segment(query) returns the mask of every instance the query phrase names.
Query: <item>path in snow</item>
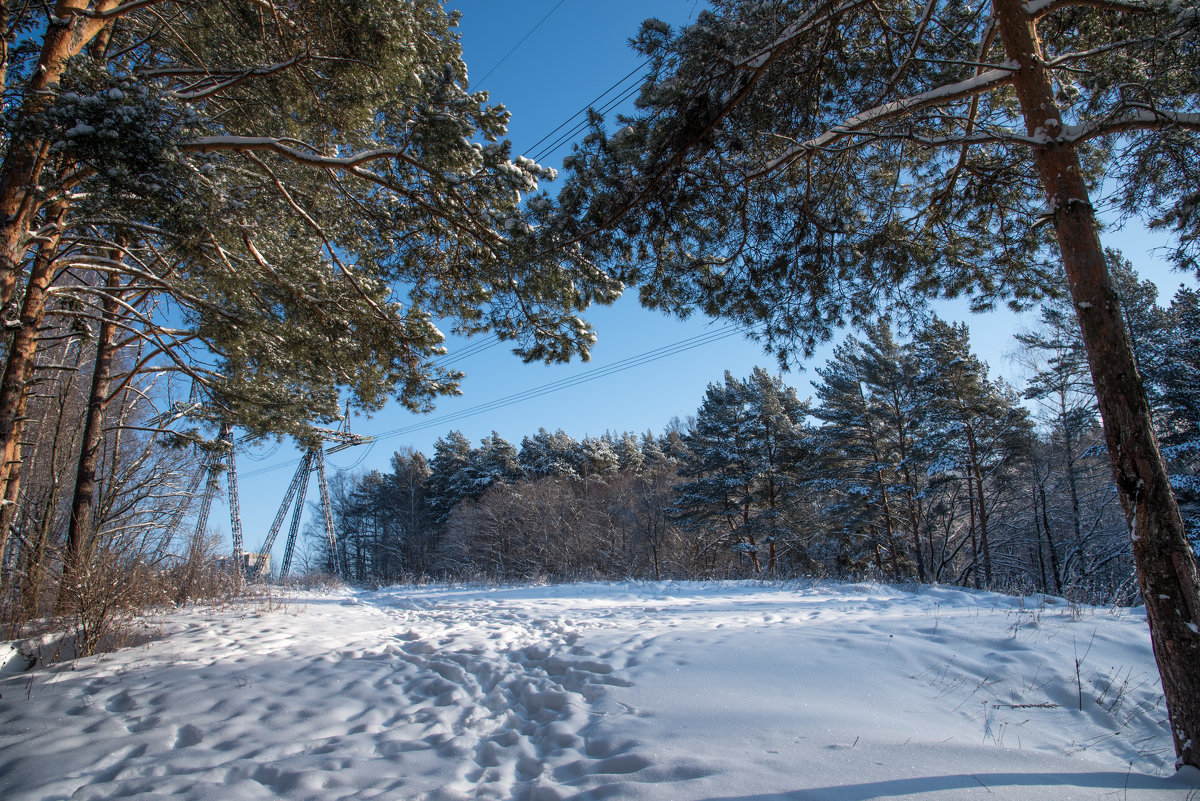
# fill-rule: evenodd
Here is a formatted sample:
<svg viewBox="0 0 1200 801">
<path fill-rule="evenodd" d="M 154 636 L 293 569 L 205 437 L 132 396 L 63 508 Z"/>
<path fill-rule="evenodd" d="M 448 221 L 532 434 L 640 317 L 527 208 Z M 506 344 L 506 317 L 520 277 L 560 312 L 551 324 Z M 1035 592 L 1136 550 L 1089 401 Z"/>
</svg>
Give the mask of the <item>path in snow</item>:
<svg viewBox="0 0 1200 801">
<path fill-rule="evenodd" d="M 168 622 L 169 637 L 141 648 L 0 678 L 0 796 L 11 801 L 137 798 L 228 799 L 609 799 L 947 799 L 1195 799 L 1200 791 L 1183 778 L 1156 778 L 1169 744 L 1143 620 L 1134 615 L 1026 603 L 988 594 L 929 588 L 917 594 L 876 586 L 790 587 L 652 583 L 486 589 L 400 588 L 371 593 L 303 594 L 282 609 L 177 613 Z"/>
</svg>

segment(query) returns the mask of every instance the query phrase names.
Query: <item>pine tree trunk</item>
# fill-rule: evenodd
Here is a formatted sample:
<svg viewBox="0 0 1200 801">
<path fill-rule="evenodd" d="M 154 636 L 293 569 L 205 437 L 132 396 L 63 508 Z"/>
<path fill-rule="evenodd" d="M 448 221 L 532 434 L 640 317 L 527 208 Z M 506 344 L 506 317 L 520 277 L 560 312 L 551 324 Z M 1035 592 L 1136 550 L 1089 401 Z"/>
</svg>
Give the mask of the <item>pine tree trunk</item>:
<svg viewBox="0 0 1200 801">
<path fill-rule="evenodd" d="M 9 42 L 7 36 L 0 36 L 0 86 L 7 86 L 7 70 L 9 54 Z M 0 31 L 8 32 L 10 24 L 10 16 L 11 12 L 8 3 L 4 3 L 0 8 Z"/>
<path fill-rule="evenodd" d="M 1082 516 L 1080 507 L 1076 466 L 1078 459 L 1076 454 L 1065 403 L 1060 400 L 1060 414 L 1063 421 L 1064 455 L 1066 463 L 1068 485 L 1071 503 L 1074 537 L 1078 547 L 1082 549 L 1083 536 L 1082 531 Z"/>
<path fill-rule="evenodd" d="M 37 186 L 50 144 L 37 137 L 18 135 L 13 137 L 0 169 L 0 306 L 7 305 L 13 294 L 30 241 L 29 229 L 40 208 L 40 203 L 30 189 Z M 40 114 L 53 100 L 53 91 L 64 73 L 69 60 L 76 55 L 99 33 L 113 23 L 72 13 L 87 9 L 90 0 L 59 0 L 52 12 L 57 18 L 70 20 L 67 24 L 52 23 L 47 26 L 36 68 L 32 70 L 27 84 L 21 88 L 23 102 L 15 117 L 14 131 L 32 130 L 28 123 Z M 99 0 L 94 11 L 110 11 L 120 0 Z"/>
<path fill-rule="evenodd" d="M 8 542 L 18 507 L 18 501 L 20 482 L 21 463 L 17 462 L 10 467 L 9 474 L 9 481 L 5 484 L 0 486 L 4 493 L 2 503 L 0 503 L 0 557 L 4 554 L 8 546 Z"/>
<path fill-rule="evenodd" d="M 982 555 L 984 574 L 984 588 L 991 590 L 993 583 L 993 575 L 988 525 L 989 521 L 985 504 L 985 490 L 977 443 L 973 431 L 968 427 L 968 444 L 971 463 L 968 481 L 974 480 L 978 499 L 978 518 L 980 537 L 979 545 Z"/>
<path fill-rule="evenodd" d="M 920 519 L 924 516 L 921 510 L 920 500 L 915 496 L 910 472 L 906 466 L 904 470 L 905 479 L 908 485 L 905 491 L 906 503 L 908 508 L 912 542 L 916 564 L 918 582 L 924 584 L 928 579 L 921 547 L 920 530 Z"/>
<path fill-rule="evenodd" d="M 1045 134 L 1049 143 L 1034 150 L 1034 159 L 1054 217 L 1054 226 L 1088 358 L 1119 495 L 1129 524 L 1139 585 L 1147 610 L 1153 647 L 1160 673 L 1179 765 L 1200 766 L 1200 579 L 1151 423 L 1149 405 L 1138 373 L 1117 296 L 1113 290 L 1077 151 L 1071 143 L 1055 143 L 1062 130 L 1061 113 L 1056 104 L 1033 22 L 1020 0 L 992 0 L 1000 35 L 1008 55 L 1020 68 L 1013 82 L 1030 135 Z"/>
<path fill-rule="evenodd" d="M 32 541 L 27 543 L 24 559 L 24 581 L 21 588 L 22 608 L 22 616 L 24 620 L 30 620 L 42 616 L 41 601 L 41 593 L 46 557 L 54 515 L 55 503 L 48 503 L 41 513 Z M 50 494 L 50 501 L 57 501 L 57 486 Z"/>
<path fill-rule="evenodd" d="M 884 461 L 873 428 L 868 425 L 867 432 L 872 454 L 873 464 L 877 485 L 882 501 L 883 518 L 893 578 L 898 580 L 900 576 L 896 541 L 889 495 L 883 476 Z M 860 383 L 860 397 L 865 407 L 867 402 Z M 882 565 L 880 569 L 882 576 Z"/>
<path fill-rule="evenodd" d="M 893 388 L 891 407 L 896 420 L 897 438 L 901 469 L 906 485 L 904 492 L 906 501 L 917 572 L 917 581 L 923 584 L 927 582 L 927 576 L 921 548 L 919 520 L 923 518 L 920 498 L 908 464 L 909 456 L 908 439 L 902 411 L 903 403 Z"/>
<path fill-rule="evenodd" d="M 1056 594 L 1061 596 L 1063 592 L 1062 574 L 1057 555 L 1056 547 L 1051 530 L 1046 496 L 1044 487 L 1039 486 L 1041 501 L 1043 524 L 1049 555 L 1050 563 Z"/>
<path fill-rule="evenodd" d="M 1041 592 L 1046 594 L 1050 593 L 1042 544 L 1042 531 L 1039 518 L 1039 509 L 1037 487 L 1037 479 L 1035 478 L 1031 487 L 1032 517 L 1035 533 L 1033 545 L 1034 553 L 1039 570 Z"/>
<path fill-rule="evenodd" d="M 116 347 L 115 342 L 117 327 L 119 275 L 111 272 L 106 279 L 103 313 L 88 398 L 88 404 L 76 474 L 63 566 L 63 579 L 57 604 L 60 610 L 67 599 L 66 588 L 73 572 L 83 573 L 87 571 L 95 535 L 94 508 L 97 470 L 100 457 L 105 414 Z"/>
<path fill-rule="evenodd" d="M 0 484 L 3 488 L 3 498 L 15 500 L 19 491 L 21 452 L 21 444 L 28 399 L 28 386 L 33 374 L 40 328 L 45 316 L 47 293 L 55 271 L 55 258 L 61 237 L 61 227 L 66 208 L 60 204 L 49 211 L 49 224 L 53 226 L 53 233 L 42 242 L 34 259 L 22 307 L 20 326 L 14 334 L 0 383 Z M 6 503 L 0 533 L 0 552 L 4 551 L 14 510 Z"/>
<path fill-rule="evenodd" d="M 975 493 L 973 479 L 968 472 L 967 478 L 969 517 L 969 529 L 972 554 L 971 571 L 973 583 L 976 589 L 981 589 L 979 565 L 980 557 L 976 528 Z"/>
</svg>

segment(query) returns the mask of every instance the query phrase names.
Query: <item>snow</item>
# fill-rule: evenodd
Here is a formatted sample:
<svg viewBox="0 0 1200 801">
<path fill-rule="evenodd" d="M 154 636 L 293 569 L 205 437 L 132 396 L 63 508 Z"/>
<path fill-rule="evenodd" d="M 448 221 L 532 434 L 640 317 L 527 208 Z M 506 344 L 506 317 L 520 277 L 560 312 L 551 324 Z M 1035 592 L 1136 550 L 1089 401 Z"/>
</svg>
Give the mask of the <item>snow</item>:
<svg viewBox="0 0 1200 801">
<path fill-rule="evenodd" d="M 143 646 L 22 673 L 18 663 L 0 678 L 0 797 L 7 799 L 439 799 L 703 799 L 856 801 L 866 799 L 1187 799 L 1200 782 L 1194 770 L 1171 777 L 1172 750 L 1142 610 L 1113 610 L 938 587 L 910 591 L 880 585 L 630 582 L 500 588 L 435 586 L 364 591 L 294 592 L 282 603 L 174 612 L 163 620 L 163 637 Z"/>
<path fill-rule="evenodd" d="M 989 91 L 997 86 L 1009 83 L 1013 74 L 1019 70 L 1019 64 L 1011 60 L 965 80 L 948 84 L 904 98 L 882 104 L 854 115 L 816 137 L 789 148 L 783 153 L 767 162 L 755 174 L 766 174 L 771 173 L 804 153 L 830 146 L 846 137 L 868 129 L 871 125 L 907 115 L 915 111 Z M 1035 133 L 1034 140 L 1041 141 Z"/>
</svg>

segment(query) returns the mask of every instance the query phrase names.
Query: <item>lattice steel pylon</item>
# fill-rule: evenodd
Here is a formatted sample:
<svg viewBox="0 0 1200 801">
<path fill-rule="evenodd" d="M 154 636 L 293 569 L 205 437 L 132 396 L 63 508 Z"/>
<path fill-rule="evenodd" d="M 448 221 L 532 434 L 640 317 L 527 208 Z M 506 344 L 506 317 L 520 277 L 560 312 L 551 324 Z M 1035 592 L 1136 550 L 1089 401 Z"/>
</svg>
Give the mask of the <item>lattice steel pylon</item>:
<svg viewBox="0 0 1200 801">
<path fill-rule="evenodd" d="M 227 485 L 231 525 L 232 555 L 235 565 L 241 566 L 243 562 L 243 534 L 240 511 L 240 499 L 239 495 L 235 455 L 236 451 L 232 436 L 232 426 L 226 421 L 222 421 L 220 439 L 226 446 Z"/>
<path fill-rule="evenodd" d="M 269 554 L 280 531 L 289 507 L 293 509 L 279 577 L 285 579 L 290 570 L 311 473 L 317 472 L 322 516 L 329 553 L 331 571 L 342 578 L 347 575 L 346 567 L 338 551 L 324 457 L 326 453 L 332 453 L 373 441 L 374 437 L 352 434 L 348 432 L 314 427 L 312 431 L 317 438 L 316 443 L 309 446 L 301 460 L 259 552 L 259 559 L 249 572 L 249 580 L 255 581 L 261 578 Z M 324 449 L 322 442 L 333 442 L 332 448 Z"/>
<path fill-rule="evenodd" d="M 240 507 L 234 445 L 232 441 L 232 427 L 227 423 L 222 423 L 218 441 L 225 444 L 224 458 L 232 537 L 232 556 L 234 564 L 240 568 L 243 562 L 243 535 L 240 514 Z M 203 463 L 208 475 L 208 479 L 200 510 L 198 514 L 194 533 L 197 538 L 203 535 L 207 524 L 213 498 L 219 490 L 222 458 L 220 454 L 209 454 Z M 193 479 L 193 491 L 197 481 Z"/>
<path fill-rule="evenodd" d="M 197 492 L 201 483 L 208 472 L 205 462 L 200 462 L 197 466 L 189 480 L 178 505 L 171 515 L 165 528 L 167 541 L 171 541 L 178 532 L 179 527 L 187 513 L 193 499 L 197 496 Z"/>
<path fill-rule="evenodd" d="M 213 499 L 220 488 L 220 474 L 225 471 L 230 516 L 233 562 L 240 570 L 244 560 L 243 554 L 244 542 L 240 511 L 240 502 L 232 424 L 217 413 L 207 409 L 193 398 L 186 402 L 176 402 L 165 412 L 150 420 L 150 425 L 165 427 L 184 417 L 219 422 L 219 434 L 213 444 L 219 445 L 219 452 L 202 452 L 198 469 L 191 479 L 185 496 L 179 508 L 173 513 L 168 525 L 168 532 L 173 533 L 180 523 L 205 473 L 208 478 L 197 517 L 194 535 L 200 538 L 206 529 Z"/>
<path fill-rule="evenodd" d="M 202 453 L 200 466 L 190 481 L 185 499 L 168 524 L 168 531 L 174 531 L 180 523 L 203 477 L 208 477 L 196 521 L 196 536 L 203 535 L 213 500 L 220 488 L 220 474 L 225 471 L 230 515 L 233 562 L 241 575 L 252 581 L 261 580 L 264 571 L 269 572 L 269 556 L 289 508 L 293 509 L 279 578 L 285 578 L 289 573 L 303 512 L 303 506 L 312 472 L 318 473 L 323 525 L 329 550 L 331 571 L 340 576 L 347 575 L 344 559 L 339 555 L 326 473 L 325 454 L 372 442 L 374 437 L 353 434 L 348 431 L 312 427 L 313 441 L 302 457 L 262 547 L 253 561 L 246 558 L 241 517 L 233 426 L 228 420 L 192 399 L 188 403 L 177 402 L 166 412 L 153 419 L 150 424 L 165 426 L 185 417 L 219 422 L 218 452 Z M 333 443 L 327 450 L 323 447 L 326 442 Z"/>
</svg>

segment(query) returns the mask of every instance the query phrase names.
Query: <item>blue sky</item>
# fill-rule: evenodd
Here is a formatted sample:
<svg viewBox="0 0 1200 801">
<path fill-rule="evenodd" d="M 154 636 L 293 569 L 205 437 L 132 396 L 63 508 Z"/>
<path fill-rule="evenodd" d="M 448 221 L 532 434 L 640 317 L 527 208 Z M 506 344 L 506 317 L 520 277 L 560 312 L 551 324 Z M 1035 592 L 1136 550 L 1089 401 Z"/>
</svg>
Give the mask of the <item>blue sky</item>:
<svg viewBox="0 0 1200 801">
<path fill-rule="evenodd" d="M 501 346 L 485 349 L 452 364 L 466 373 L 462 397 L 442 400 L 433 414 L 418 417 L 394 406 L 371 418 L 351 421 L 355 433 L 381 435 L 374 445 L 345 450 L 328 458 L 329 467 L 387 471 L 392 452 L 410 446 L 431 455 L 434 441 L 456 427 L 475 443 L 494 430 L 515 444 L 538 428 L 563 429 L 576 438 L 610 431 L 660 431 L 673 416 L 685 417 L 696 410 L 708 383 L 719 380 L 726 369 L 745 377 L 756 364 L 774 368 L 774 359 L 723 323 L 696 316 L 684 321 L 641 309 L 631 293 L 611 307 L 594 309 L 585 315 L 599 333 L 591 362 L 552 366 L 526 365 Z M 497 0 L 449 0 L 463 14 L 460 29 L 472 89 L 487 89 L 513 113 L 509 133 L 516 154 L 535 156 L 546 148 L 543 138 L 637 67 L 640 61 L 626 45 L 644 18 L 654 16 L 676 25 L 687 22 L 703 5 L 693 0 L 541 0 L 502 3 Z M 246 549 L 259 548 L 295 469 L 298 453 L 286 445 L 239 455 Z M 939 314 L 968 321 L 976 349 L 996 373 L 1013 375 L 1011 334 L 1033 321 L 1004 313 L 971 317 L 962 303 L 940 306 Z M 1104 236 L 1106 244 L 1120 247 L 1142 275 L 1159 282 L 1164 302 L 1181 279 L 1151 253 L 1157 242 L 1136 227 Z M 825 348 L 803 372 L 795 370 L 784 378 L 808 396 L 812 367 L 823 364 L 831 349 Z M 540 161 L 557 169 L 570 150 L 569 141 Z M 227 530 L 228 511 L 215 505 L 209 524 Z M 471 344 L 450 338 L 450 357 Z M 576 383 L 552 393 L 538 389 L 557 382 Z M 317 498 L 315 480 L 309 490 L 309 502 Z M 527 400 L 504 400 L 524 394 L 537 396 Z M 277 541 L 274 551 L 282 555 L 282 543 Z"/>
</svg>

